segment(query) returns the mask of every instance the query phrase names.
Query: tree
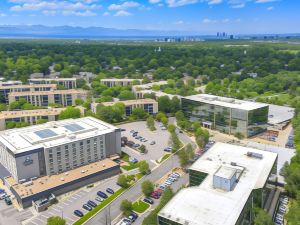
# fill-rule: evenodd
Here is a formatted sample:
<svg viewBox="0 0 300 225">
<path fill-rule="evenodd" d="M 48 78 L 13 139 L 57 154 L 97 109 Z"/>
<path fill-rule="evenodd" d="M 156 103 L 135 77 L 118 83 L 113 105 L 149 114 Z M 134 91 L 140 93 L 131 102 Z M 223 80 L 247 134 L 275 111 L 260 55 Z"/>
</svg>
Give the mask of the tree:
<svg viewBox="0 0 300 225">
<path fill-rule="evenodd" d="M 255 225 L 272 225 L 275 223 L 272 221 L 272 217 L 267 214 L 263 209 L 258 209 L 258 213 L 257 211 L 254 222 Z"/>
<path fill-rule="evenodd" d="M 188 156 L 188 159 L 191 160 L 194 158 L 195 154 L 195 152 L 191 144 L 190 143 L 186 146 L 185 150 Z"/>
<path fill-rule="evenodd" d="M 177 121 L 181 121 L 185 119 L 184 113 L 181 111 L 177 111 L 175 114 L 176 119 Z"/>
<path fill-rule="evenodd" d="M 118 96 L 118 98 L 122 101 L 126 100 L 130 100 L 135 99 L 135 98 L 134 94 L 130 91 L 126 90 L 123 90 L 123 92 L 122 90 Z"/>
<path fill-rule="evenodd" d="M 117 182 L 120 186 L 124 188 L 128 188 L 129 184 L 128 186 L 128 180 L 126 176 L 122 174 L 122 175 L 119 176 Z"/>
<path fill-rule="evenodd" d="M 132 111 L 132 117 L 135 119 L 144 119 L 146 118 L 148 114 L 145 112 L 143 108 L 137 107 L 138 108 L 134 108 Z"/>
<path fill-rule="evenodd" d="M 176 131 L 176 126 L 173 124 L 169 124 L 168 126 L 168 130 L 171 134 L 172 133 Z"/>
<path fill-rule="evenodd" d="M 178 154 L 179 159 L 181 167 L 183 167 L 183 168 L 187 165 L 189 161 L 189 157 L 187 153 L 184 149 L 183 149 L 179 151 Z"/>
<path fill-rule="evenodd" d="M 172 152 L 175 152 L 180 149 L 181 145 L 181 143 L 179 139 L 177 134 L 175 133 L 177 132 L 172 132 L 171 135 L 172 148 Z"/>
<path fill-rule="evenodd" d="M 148 127 L 151 131 L 155 131 L 156 130 L 155 126 L 155 122 L 152 116 L 148 116 L 147 121 L 146 122 Z"/>
<path fill-rule="evenodd" d="M 151 181 L 147 180 L 145 180 L 142 184 L 141 186 L 143 194 L 147 197 L 149 197 L 154 190 L 154 185 Z"/>
<path fill-rule="evenodd" d="M 66 225 L 66 220 L 58 216 L 51 216 L 53 217 L 49 217 L 47 220 L 47 225 Z"/>
<path fill-rule="evenodd" d="M 68 106 L 67 109 L 62 111 L 59 115 L 59 120 L 69 119 L 71 118 L 76 119 L 74 118 L 79 118 L 81 117 L 81 113 L 79 109 L 77 108 L 73 108 L 75 107 Z"/>
<path fill-rule="evenodd" d="M 139 162 L 139 169 L 140 173 L 144 174 L 144 175 L 148 173 L 150 171 L 149 164 L 144 160 L 143 160 Z"/>
<path fill-rule="evenodd" d="M 7 106 L 5 105 L 7 104 L 1 103 L 0 104 L 0 113 L 2 111 L 6 111 Z"/>
<path fill-rule="evenodd" d="M 139 149 L 141 153 L 145 153 L 146 151 L 146 146 L 145 145 L 141 145 L 139 148 Z"/>
<path fill-rule="evenodd" d="M 165 127 L 168 126 L 168 118 L 167 117 L 163 117 L 162 116 L 161 121 Z"/>
<path fill-rule="evenodd" d="M 86 80 L 82 78 L 80 78 L 76 80 L 76 84 L 77 88 L 81 88 L 85 87 L 86 83 Z"/>
<path fill-rule="evenodd" d="M 159 111 L 167 113 L 170 113 L 172 109 L 172 104 L 170 98 L 167 96 L 161 96 L 163 97 L 159 97 L 158 100 L 158 107 Z"/>
<path fill-rule="evenodd" d="M 76 105 L 79 106 L 77 105 L 82 105 L 84 102 L 85 101 L 79 98 L 76 98 L 75 101 L 75 105 Z"/>
<path fill-rule="evenodd" d="M 37 124 L 42 124 L 48 122 L 48 120 L 46 119 L 41 119 L 43 118 L 37 120 Z"/>
<path fill-rule="evenodd" d="M 156 120 L 160 122 L 162 121 L 160 120 L 164 117 L 166 117 L 166 114 L 162 112 L 158 112 L 156 115 Z"/>
<path fill-rule="evenodd" d="M 128 216 L 132 213 L 133 205 L 132 207 L 132 202 L 128 200 L 126 200 L 126 199 L 122 201 L 120 207 L 120 209 L 123 213 L 123 215 Z"/>
</svg>

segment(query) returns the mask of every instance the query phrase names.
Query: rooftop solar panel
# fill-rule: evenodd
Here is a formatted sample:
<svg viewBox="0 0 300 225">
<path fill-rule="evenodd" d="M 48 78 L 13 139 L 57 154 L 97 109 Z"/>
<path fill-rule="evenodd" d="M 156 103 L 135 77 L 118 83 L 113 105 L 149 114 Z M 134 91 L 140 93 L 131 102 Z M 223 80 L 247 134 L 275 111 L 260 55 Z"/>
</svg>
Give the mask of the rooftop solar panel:
<svg viewBox="0 0 300 225">
<path fill-rule="evenodd" d="M 48 138 L 52 137 L 57 136 L 57 134 L 51 130 L 49 129 L 46 129 L 42 130 L 34 132 L 34 133 L 40 137 L 40 138 L 45 139 L 43 138 Z"/>
<path fill-rule="evenodd" d="M 70 131 L 72 132 L 76 132 L 85 129 L 83 127 L 77 124 L 70 124 L 63 126 Z"/>
</svg>

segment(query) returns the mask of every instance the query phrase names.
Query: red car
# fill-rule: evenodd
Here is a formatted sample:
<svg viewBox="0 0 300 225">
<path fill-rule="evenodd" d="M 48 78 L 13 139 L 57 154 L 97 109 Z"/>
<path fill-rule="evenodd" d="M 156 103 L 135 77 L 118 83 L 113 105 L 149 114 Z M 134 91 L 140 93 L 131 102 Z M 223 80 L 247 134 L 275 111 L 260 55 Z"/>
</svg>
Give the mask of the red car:
<svg viewBox="0 0 300 225">
<path fill-rule="evenodd" d="M 160 195 L 156 194 L 158 193 L 152 192 L 150 196 L 155 199 L 159 199 L 160 197 Z"/>
<path fill-rule="evenodd" d="M 155 192 L 159 193 L 161 195 L 163 192 L 163 190 L 159 188 L 160 189 L 155 190 Z"/>
</svg>

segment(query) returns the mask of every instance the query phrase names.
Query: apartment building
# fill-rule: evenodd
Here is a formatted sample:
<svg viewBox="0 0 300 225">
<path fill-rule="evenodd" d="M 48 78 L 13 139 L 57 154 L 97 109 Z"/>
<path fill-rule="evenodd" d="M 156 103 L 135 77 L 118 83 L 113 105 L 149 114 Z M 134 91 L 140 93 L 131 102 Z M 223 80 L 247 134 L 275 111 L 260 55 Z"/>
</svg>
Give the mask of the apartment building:
<svg viewBox="0 0 300 225">
<path fill-rule="evenodd" d="M 17 92 L 27 92 L 46 91 L 51 91 L 56 90 L 57 86 L 56 84 L 34 84 L 24 85 L 21 84 L 17 85 L 7 85 L 1 86 L 0 84 L 0 96 L 2 96 L 2 102 L 4 99 L 5 103 L 8 103 L 8 96 L 10 93 Z"/>
<path fill-rule="evenodd" d="M 141 108 L 146 112 L 152 115 L 158 113 L 158 102 L 152 99 L 138 99 L 134 100 L 120 101 L 114 102 L 110 102 L 96 103 L 92 103 L 91 105 L 91 109 L 95 114 L 97 111 L 97 107 L 100 103 L 101 104 L 105 106 L 111 106 L 117 103 L 123 103 L 125 106 L 125 112 L 126 116 L 130 116 L 135 108 Z"/>
<path fill-rule="evenodd" d="M 63 86 L 68 89 L 73 89 L 77 88 L 77 79 L 75 78 L 37 78 L 35 79 L 28 79 L 28 82 L 31 84 L 50 84 L 55 83 L 55 84 Z"/>
<path fill-rule="evenodd" d="M 60 173 L 109 157 L 113 155 L 121 153 L 121 134 L 119 129 L 109 124 L 91 117 L 85 117 L 78 119 L 72 119 L 50 122 L 44 124 L 4 131 L 0 133 L 0 162 L 10 173 L 15 180 L 19 182 L 33 178 Z"/>
<path fill-rule="evenodd" d="M 200 121 L 204 127 L 217 130 L 221 132 L 234 135 L 234 134 L 239 133 L 245 137 L 249 137 L 257 134 L 263 131 L 267 128 L 269 106 L 266 104 L 254 102 L 239 100 L 231 98 L 217 96 L 205 94 L 195 95 L 181 98 L 183 113 L 192 121 Z"/>
<path fill-rule="evenodd" d="M 142 79 L 130 79 L 124 78 L 126 79 L 120 79 L 112 78 L 110 79 L 101 79 L 101 84 L 105 85 L 109 87 L 120 86 L 132 86 L 136 80 L 138 82 L 141 84 L 142 83 Z"/>
<path fill-rule="evenodd" d="M 24 99 L 31 104 L 35 106 L 47 106 L 50 104 L 58 104 L 64 106 L 70 106 L 75 105 L 75 100 L 78 98 L 85 100 L 87 96 L 88 92 L 84 90 L 74 89 L 70 89 L 68 90 L 62 90 L 46 91 L 24 92 L 14 92 L 9 94 L 8 99 L 9 104 L 23 98 Z"/>
<path fill-rule="evenodd" d="M 0 112 L 0 131 L 5 130 L 6 128 L 6 124 L 11 121 L 14 122 L 26 122 L 32 125 L 35 125 L 39 119 L 44 119 L 48 121 L 55 121 L 57 120 L 59 115 L 62 111 L 66 109 L 67 108 L 48 108 L 46 109 L 29 110 L 9 111 L 4 111 Z M 83 115 L 84 117 L 84 111 L 85 111 L 83 107 L 75 107 L 79 109 L 80 109 L 82 117 Z"/>
<path fill-rule="evenodd" d="M 190 187 L 180 190 L 158 214 L 158 225 L 205 225 L 209 224 L 218 225 L 240 225 L 253 224 L 254 216 L 254 208 L 263 208 L 267 207 L 266 202 L 273 198 L 273 192 L 275 188 L 276 178 L 277 155 L 276 153 L 222 143 L 217 143 L 189 168 L 189 179 Z"/>
</svg>

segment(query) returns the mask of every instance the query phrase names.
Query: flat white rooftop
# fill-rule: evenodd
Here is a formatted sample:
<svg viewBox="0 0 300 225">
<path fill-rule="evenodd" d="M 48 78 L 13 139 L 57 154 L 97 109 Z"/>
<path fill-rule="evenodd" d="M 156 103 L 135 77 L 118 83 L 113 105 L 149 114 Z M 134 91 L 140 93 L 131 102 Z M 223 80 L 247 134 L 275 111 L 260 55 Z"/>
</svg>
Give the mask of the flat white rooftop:
<svg viewBox="0 0 300 225">
<path fill-rule="evenodd" d="M 97 136 L 104 134 L 113 132 L 118 128 L 99 120 L 92 117 L 84 117 L 86 118 L 74 119 L 68 119 L 66 120 L 49 122 L 41 125 L 37 125 L 24 128 L 19 128 L 0 132 L 0 142 L 4 144 L 7 147 L 15 154 L 28 151 L 42 147 L 47 148 L 57 146 L 75 141 Z"/>
<path fill-rule="evenodd" d="M 261 103 L 248 101 L 240 100 L 232 98 L 222 97 L 214 95 L 204 94 L 197 94 L 199 95 L 194 95 L 182 98 L 186 99 L 201 102 L 209 104 L 214 105 L 225 107 L 238 109 L 247 110 L 247 111 L 257 109 L 259 108 L 268 106 L 268 104 Z"/>
<path fill-rule="evenodd" d="M 191 166 L 191 169 L 206 173 L 208 174 L 204 181 L 198 186 L 183 189 L 177 194 L 173 198 L 160 212 L 159 215 L 166 218 L 183 224 L 194 225 L 234 225 L 236 222 L 252 190 L 262 188 L 267 180 L 277 157 L 276 153 L 222 143 L 216 143 L 213 147 Z M 226 191 L 219 189 L 213 188 L 213 176 L 218 170 L 221 174 L 229 177 L 234 169 L 240 170 L 243 167 L 243 171 L 239 180 L 235 187 L 232 191 Z M 262 155 L 262 159 L 247 156 L 247 152 L 254 152 Z"/>
<path fill-rule="evenodd" d="M 290 121 L 294 116 L 295 112 L 295 109 L 290 107 L 285 106 L 281 106 L 277 105 L 269 104 L 269 110 L 268 119 L 268 123 L 273 125 L 282 123 Z"/>
</svg>

